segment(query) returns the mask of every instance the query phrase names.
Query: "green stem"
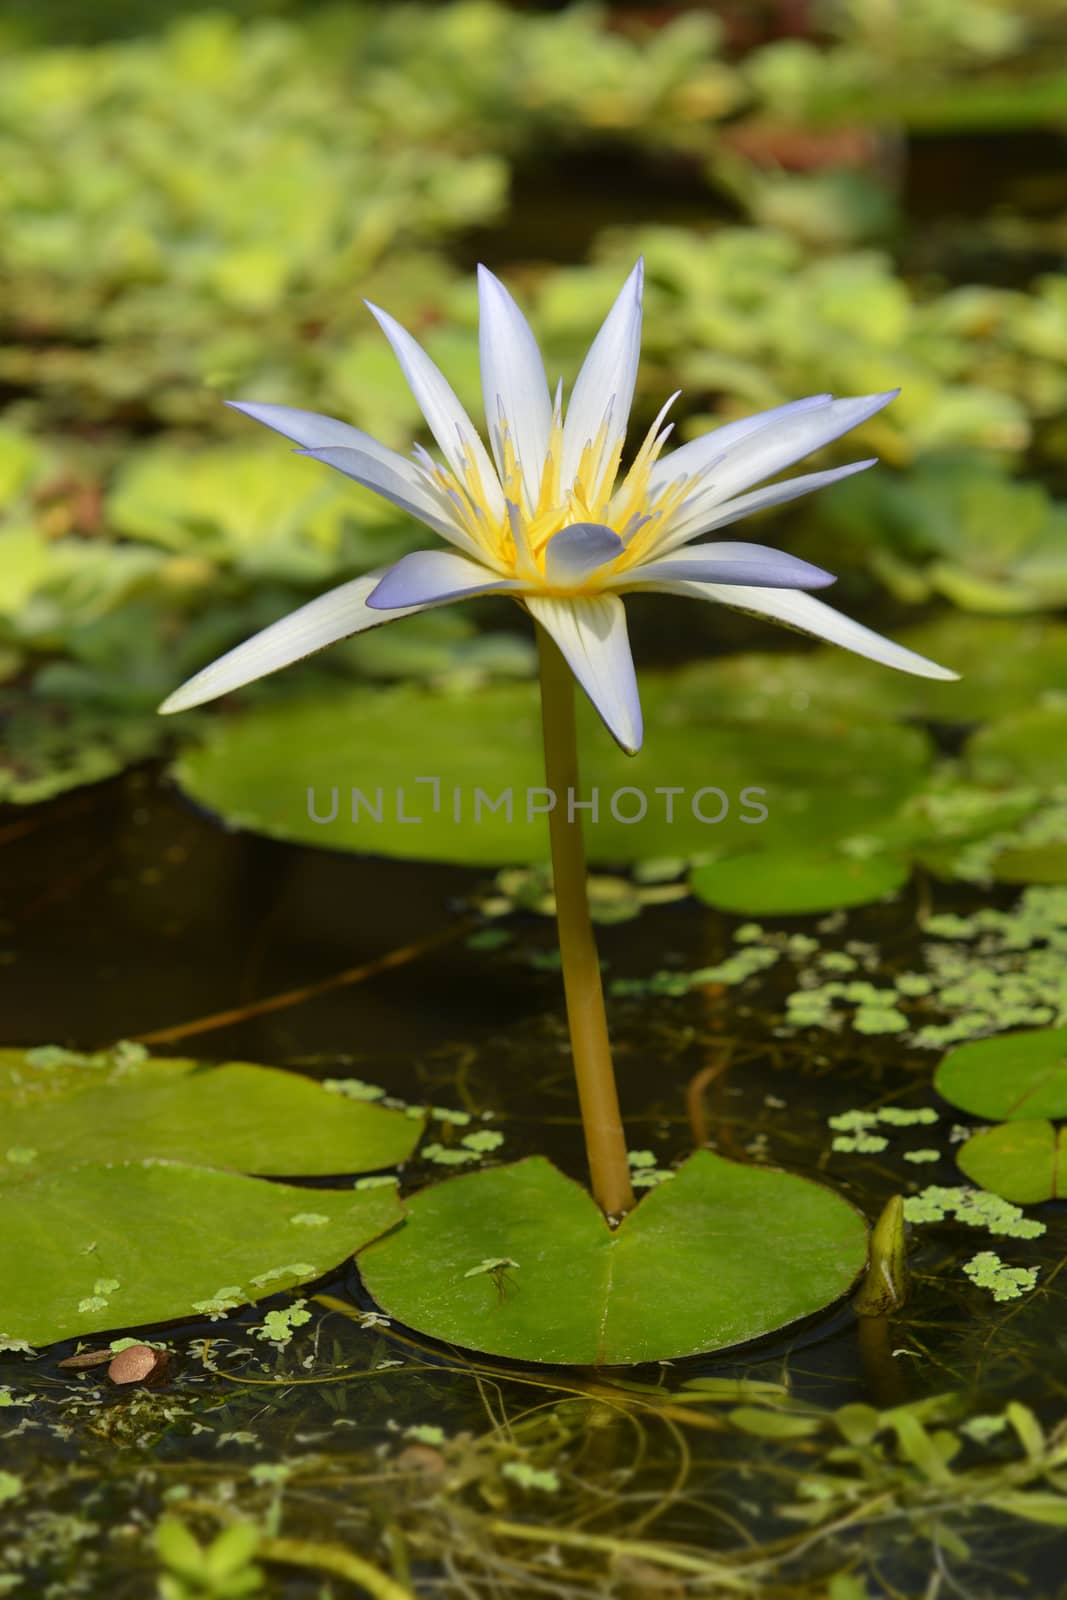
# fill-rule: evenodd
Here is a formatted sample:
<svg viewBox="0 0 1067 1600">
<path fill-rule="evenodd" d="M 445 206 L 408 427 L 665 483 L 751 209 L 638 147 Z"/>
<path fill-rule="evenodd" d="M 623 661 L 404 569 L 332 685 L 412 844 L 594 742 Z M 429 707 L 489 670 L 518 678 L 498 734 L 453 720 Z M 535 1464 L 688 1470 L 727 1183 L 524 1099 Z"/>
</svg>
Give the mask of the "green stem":
<svg viewBox="0 0 1067 1600">
<path fill-rule="evenodd" d="M 572 1052 L 594 1199 L 609 1218 L 619 1216 L 633 1208 L 634 1200 L 610 1048 L 598 955 L 588 908 L 584 846 L 580 817 L 568 807 L 568 792 L 578 795 L 578 769 L 574 704 L 574 681 L 570 670 L 550 635 L 538 624 L 546 784 L 556 799 L 549 818 L 558 932 Z"/>
</svg>

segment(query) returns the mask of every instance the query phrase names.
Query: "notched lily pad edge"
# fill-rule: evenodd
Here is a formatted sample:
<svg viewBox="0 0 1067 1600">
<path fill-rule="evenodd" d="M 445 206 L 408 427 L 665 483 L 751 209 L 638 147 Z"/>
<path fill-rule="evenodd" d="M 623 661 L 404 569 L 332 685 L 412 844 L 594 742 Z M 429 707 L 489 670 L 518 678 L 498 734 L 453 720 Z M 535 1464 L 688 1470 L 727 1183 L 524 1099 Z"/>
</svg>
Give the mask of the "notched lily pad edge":
<svg viewBox="0 0 1067 1600">
<path fill-rule="evenodd" d="M 705 1355 L 728 1356 L 761 1349 L 784 1337 L 817 1327 L 851 1295 L 869 1264 L 871 1220 L 847 1196 L 815 1179 L 781 1168 L 731 1161 L 715 1152 L 702 1149 L 692 1152 L 675 1171 L 676 1177 L 691 1163 L 707 1156 L 719 1164 L 746 1171 L 786 1178 L 829 1196 L 851 1212 L 863 1231 L 866 1243 L 863 1260 L 857 1262 L 853 1274 L 833 1297 L 811 1311 L 760 1331 L 750 1338 L 702 1349 L 680 1349 L 660 1355 L 644 1355 L 625 1361 L 583 1361 L 512 1355 L 480 1344 L 425 1331 L 390 1308 L 368 1283 L 364 1256 L 404 1230 L 398 1226 L 356 1250 L 354 1258 L 364 1290 L 391 1322 L 451 1349 L 468 1350 L 519 1366 L 556 1367 L 563 1369 L 588 1366 L 598 1371 L 611 1369 L 628 1370 L 641 1365 Z M 405 1223 L 409 1206 L 423 1196 L 459 1184 L 471 1185 L 509 1171 L 550 1169 L 563 1183 L 584 1197 L 609 1236 L 618 1235 L 632 1218 L 656 1210 L 673 1186 L 669 1181 L 646 1191 L 616 1229 L 612 1229 L 597 1208 L 589 1191 L 542 1155 L 532 1155 L 512 1163 L 463 1174 L 440 1183 L 426 1185 L 404 1197 Z M 436 1254 L 430 1242 L 425 1253 L 427 1259 Z M 507 1254 L 497 1260 L 508 1261 Z"/>
</svg>

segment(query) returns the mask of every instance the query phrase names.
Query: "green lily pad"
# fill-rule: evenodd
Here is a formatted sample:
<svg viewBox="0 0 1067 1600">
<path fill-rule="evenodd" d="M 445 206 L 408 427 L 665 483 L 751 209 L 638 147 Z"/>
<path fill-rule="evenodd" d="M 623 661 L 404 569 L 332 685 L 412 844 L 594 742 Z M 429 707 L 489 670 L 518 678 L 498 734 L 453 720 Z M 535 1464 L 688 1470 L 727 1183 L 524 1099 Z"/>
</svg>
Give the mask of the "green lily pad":
<svg viewBox="0 0 1067 1600">
<path fill-rule="evenodd" d="M 1067 1145 L 1063 1128 L 1057 1130 L 1050 1121 L 1033 1119 L 1001 1124 L 972 1136 L 957 1152 L 958 1164 L 966 1176 L 979 1186 L 1018 1204 L 1037 1203 L 1061 1196 L 1067 1191 Z"/>
<path fill-rule="evenodd" d="M 613 1233 L 589 1194 L 541 1157 L 457 1178 L 423 1190 L 408 1201 L 406 1226 L 361 1252 L 358 1263 L 366 1286 L 383 1311 L 425 1334 L 472 1349 L 523 1361 L 612 1365 L 669 1359 L 741 1344 L 811 1315 L 846 1293 L 867 1259 L 867 1229 L 861 1216 L 838 1195 L 803 1178 L 767 1168 L 737 1164 L 700 1150 L 672 1178 L 649 1192 Z M 470 1271 L 489 1260 L 510 1264 L 496 1273 Z"/>
<path fill-rule="evenodd" d="M 302 1188 L 171 1162 L 93 1162 L 7 1187 L 3 1199 L 4 1226 L 0 1233 L 0 1339 L 42 1345 L 73 1336 L 191 1316 L 219 1316 L 234 1307 L 318 1277 L 400 1220 L 400 1204 L 393 1189 L 343 1192 Z"/>
<path fill-rule="evenodd" d="M 315 1176 L 381 1169 L 408 1159 L 423 1127 L 405 1113 L 333 1093 L 299 1074 L 244 1063 L 204 1066 L 189 1060 L 142 1059 L 128 1051 L 82 1058 L 43 1051 L 0 1050 L 0 1183 L 23 1180 L 91 1159 L 104 1162 L 155 1157 L 264 1175 Z"/>
<path fill-rule="evenodd" d="M 311 1176 L 378 1169 L 409 1157 L 422 1125 L 398 1111 L 335 1094 L 296 1074 L 244 1063 L 204 1066 L 189 1060 L 154 1059 L 128 1043 L 90 1056 L 52 1047 L 0 1050 L 0 1180 L 4 1225 L 0 1233 L 0 1327 L 4 1336 L 37 1344 L 98 1330 L 191 1315 L 210 1315 L 318 1276 L 401 1218 L 395 1189 L 309 1190 L 261 1180 L 241 1172 Z"/>
<path fill-rule="evenodd" d="M 939 1064 L 934 1081 L 937 1091 L 948 1101 L 966 1111 L 985 1118 L 1004 1120 L 1067 1117 L 1067 1028 L 1032 1030 L 964 1043 L 948 1052 Z"/>
<path fill-rule="evenodd" d="M 1067 782 L 1067 763 L 1063 757 L 1067 746 L 1067 701 L 1057 699 L 994 722 L 978 730 L 968 741 L 965 752 L 966 763 L 979 782 L 997 785 L 1016 785 L 1030 782 L 1043 785 L 1061 785 Z"/>
<path fill-rule="evenodd" d="M 887 854 L 860 858 L 828 854 L 780 853 L 776 851 L 742 854 L 698 867 L 692 873 L 689 884 L 698 898 L 717 909 L 737 913 L 771 915 L 805 914 L 866 904 L 898 890 L 909 880 L 908 864 Z"/>
<path fill-rule="evenodd" d="M 428 694 L 416 688 L 353 689 L 326 699 L 257 707 L 240 718 L 222 719 L 203 745 L 183 752 L 175 770 L 178 782 L 193 799 L 235 824 L 289 840 L 384 855 L 485 864 L 517 864 L 543 860 L 547 854 L 539 704 L 535 685 L 495 685 L 476 693 Z M 642 754 L 630 759 L 616 749 L 581 696 L 582 799 L 598 796 L 598 814 L 584 813 L 589 857 L 595 863 L 623 862 L 655 856 L 781 848 L 830 848 L 890 813 L 921 781 L 931 755 L 927 738 L 914 728 L 818 716 L 726 722 L 720 699 L 695 692 L 681 675 L 649 674 L 641 681 L 648 735 Z"/>
<path fill-rule="evenodd" d="M 964 609 L 997 615 L 1059 609 L 1067 598 L 1067 508 L 1055 502 L 1040 483 L 1012 479 L 1002 462 L 970 452 L 922 461 L 908 474 L 885 474 L 882 481 L 851 480 L 832 498 L 816 527 L 867 549 L 872 570 L 904 601 L 922 601 L 939 592 Z"/>
</svg>

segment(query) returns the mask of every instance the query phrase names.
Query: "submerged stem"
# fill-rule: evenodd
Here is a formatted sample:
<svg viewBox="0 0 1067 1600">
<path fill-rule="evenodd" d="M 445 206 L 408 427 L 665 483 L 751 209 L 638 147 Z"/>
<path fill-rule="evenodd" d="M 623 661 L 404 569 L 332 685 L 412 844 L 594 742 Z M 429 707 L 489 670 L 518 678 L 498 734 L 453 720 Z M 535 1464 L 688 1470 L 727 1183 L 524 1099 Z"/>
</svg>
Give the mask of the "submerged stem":
<svg viewBox="0 0 1067 1600">
<path fill-rule="evenodd" d="M 568 791 L 578 794 L 578 768 L 574 705 L 574 681 L 570 670 L 550 635 L 537 625 L 544 740 L 546 784 L 556 799 L 549 818 L 558 932 L 572 1052 L 594 1198 L 608 1217 L 618 1216 L 633 1208 L 634 1202 L 607 1027 L 598 954 L 588 908 L 585 857 L 580 818 L 568 807 Z"/>
</svg>

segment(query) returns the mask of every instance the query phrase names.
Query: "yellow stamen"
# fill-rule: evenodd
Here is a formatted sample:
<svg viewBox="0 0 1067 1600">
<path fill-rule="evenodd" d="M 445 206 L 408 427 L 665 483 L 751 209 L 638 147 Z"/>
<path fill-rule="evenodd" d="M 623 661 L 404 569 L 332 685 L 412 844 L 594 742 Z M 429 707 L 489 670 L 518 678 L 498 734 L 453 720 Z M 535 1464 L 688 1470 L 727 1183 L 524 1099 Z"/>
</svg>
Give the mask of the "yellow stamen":
<svg viewBox="0 0 1067 1600">
<path fill-rule="evenodd" d="M 596 508 L 592 520 L 603 521 L 606 517 L 619 467 L 624 441 L 623 436 L 618 436 L 598 477 L 596 490 L 590 497 L 591 504 Z"/>
<path fill-rule="evenodd" d="M 616 488 L 624 440 L 613 432 L 610 406 L 595 435 L 583 447 L 572 483 L 562 483 L 563 427 L 561 396 L 557 389 L 548 444 L 535 502 L 530 504 L 514 439 L 505 417 L 499 417 L 500 473 L 505 509 L 502 515 L 490 509 L 482 476 L 471 454 L 464 453 L 461 474 L 435 465 L 430 475 L 435 488 L 448 497 L 458 521 L 493 569 L 525 579 L 544 578 L 546 547 L 557 532 L 577 522 L 602 522 L 629 539 L 620 557 L 580 586 L 581 592 L 596 592 L 605 582 L 643 562 L 655 548 L 666 520 L 695 488 L 699 478 L 678 478 L 650 495 L 650 475 L 671 429 L 660 426 L 676 395 L 669 399 L 652 424 L 621 484 Z"/>
<path fill-rule="evenodd" d="M 616 566 L 617 570 L 628 569 L 646 560 L 652 552 L 659 539 L 664 522 L 677 508 L 691 490 L 691 482 L 682 477 L 664 487 L 653 501 L 643 503 L 642 513 L 650 518 L 632 537 L 625 552 L 619 557 Z"/>
</svg>

